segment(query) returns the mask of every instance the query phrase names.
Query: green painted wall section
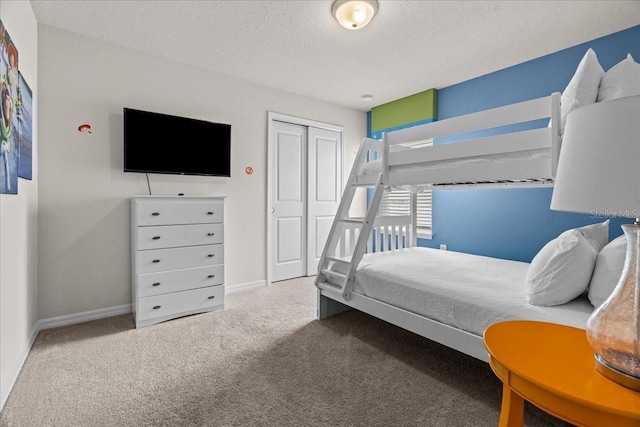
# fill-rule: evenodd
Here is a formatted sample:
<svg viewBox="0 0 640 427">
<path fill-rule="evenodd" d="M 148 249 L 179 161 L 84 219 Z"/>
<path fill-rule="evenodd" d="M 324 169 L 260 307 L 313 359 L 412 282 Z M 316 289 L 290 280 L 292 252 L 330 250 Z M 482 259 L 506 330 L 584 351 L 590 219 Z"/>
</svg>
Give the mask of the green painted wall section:
<svg viewBox="0 0 640 427">
<path fill-rule="evenodd" d="M 371 113 L 371 129 L 374 133 L 379 130 L 392 128 L 406 124 L 437 118 L 437 89 L 430 89 L 422 92 L 403 98 L 372 108 Z"/>
</svg>

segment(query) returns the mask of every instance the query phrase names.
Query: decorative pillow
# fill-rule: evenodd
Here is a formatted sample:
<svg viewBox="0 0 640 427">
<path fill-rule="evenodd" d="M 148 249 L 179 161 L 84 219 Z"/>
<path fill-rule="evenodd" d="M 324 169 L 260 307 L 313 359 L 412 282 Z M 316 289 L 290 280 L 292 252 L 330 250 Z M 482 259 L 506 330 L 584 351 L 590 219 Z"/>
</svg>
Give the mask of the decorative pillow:
<svg viewBox="0 0 640 427">
<path fill-rule="evenodd" d="M 575 73 L 565 89 L 562 93 L 561 100 L 561 114 L 560 133 L 563 134 L 567 115 L 575 109 L 588 104 L 595 103 L 598 96 L 598 89 L 605 72 L 598 60 L 596 53 L 590 47 L 583 57 L 578 66 Z"/>
<path fill-rule="evenodd" d="M 599 89 L 597 99 L 598 102 L 630 96 L 640 95 L 640 64 L 636 63 L 629 53 L 626 58 L 607 71 L 602 79 Z"/>
<path fill-rule="evenodd" d="M 602 304 L 610 295 L 620 279 L 623 268 L 626 255 L 626 246 L 627 248 L 626 236 L 622 235 L 613 240 L 603 248 L 597 257 L 595 266 L 589 287 L 588 296 L 591 303 L 596 308 Z"/>
<path fill-rule="evenodd" d="M 607 219 L 605 222 L 599 223 L 578 228 L 578 229 L 593 247 L 598 254 L 607 244 L 609 240 L 609 226 L 610 220 Z"/>
<path fill-rule="evenodd" d="M 587 291 L 597 256 L 596 251 L 579 229 L 572 229 L 564 232 L 555 239 L 549 242 L 539 251 L 530 264 L 525 280 L 525 294 L 528 302 L 533 305 L 544 306 L 551 306 L 563 304 L 572 300 Z"/>
</svg>

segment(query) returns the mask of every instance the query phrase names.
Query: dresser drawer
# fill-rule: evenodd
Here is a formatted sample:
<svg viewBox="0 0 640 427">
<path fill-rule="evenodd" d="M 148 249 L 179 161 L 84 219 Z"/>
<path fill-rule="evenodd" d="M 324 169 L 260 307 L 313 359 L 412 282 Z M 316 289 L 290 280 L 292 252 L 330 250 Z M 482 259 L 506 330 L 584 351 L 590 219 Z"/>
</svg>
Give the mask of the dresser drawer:
<svg viewBox="0 0 640 427">
<path fill-rule="evenodd" d="M 135 266 L 135 273 L 140 274 L 196 267 L 218 265 L 222 265 L 224 261 L 224 248 L 222 244 L 216 245 L 208 245 L 166 249 L 156 249 L 136 251 L 134 260 Z"/>
<path fill-rule="evenodd" d="M 191 290 L 141 298 L 138 299 L 136 315 L 137 323 L 148 319 L 172 315 L 177 313 L 195 311 L 210 308 L 224 304 L 224 285 L 210 287 Z"/>
<path fill-rule="evenodd" d="M 210 200 L 191 199 L 187 198 L 181 199 L 152 199 L 136 198 L 134 202 L 134 215 L 138 226 L 155 225 L 167 225 L 209 223 L 221 223 L 224 219 L 224 214 L 223 203 Z"/>
<path fill-rule="evenodd" d="M 163 294 L 167 293 L 223 284 L 224 280 L 224 265 L 215 265 L 217 266 L 202 267 L 169 271 L 156 273 L 141 274 L 137 276 L 137 297 L 144 297 Z"/>
<path fill-rule="evenodd" d="M 223 242 L 223 236 L 224 228 L 223 224 L 214 224 L 171 225 L 161 226 L 137 227 L 136 231 L 137 235 L 137 248 L 141 250 L 162 248 L 214 244 L 218 244 Z"/>
</svg>

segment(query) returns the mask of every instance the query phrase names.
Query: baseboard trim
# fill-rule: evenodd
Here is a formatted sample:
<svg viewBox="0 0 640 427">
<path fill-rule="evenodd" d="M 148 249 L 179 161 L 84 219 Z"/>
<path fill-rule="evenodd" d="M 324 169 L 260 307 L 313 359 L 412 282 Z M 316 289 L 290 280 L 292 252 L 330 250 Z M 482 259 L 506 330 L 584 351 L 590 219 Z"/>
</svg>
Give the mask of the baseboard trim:
<svg viewBox="0 0 640 427">
<path fill-rule="evenodd" d="M 63 326 L 81 323 L 124 314 L 131 313 L 131 303 L 118 306 L 110 307 L 66 315 L 57 316 L 52 318 L 42 319 L 38 322 L 39 330 L 43 330 Z"/>
<path fill-rule="evenodd" d="M 225 285 L 225 295 L 229 295 L 235 293 L 247 291 L 253 289 L 259 288 L 267 286 L 267 280 L 258 280 L 260 281 L 249 282 L 231 285 Z"/>
<path fill-rule="evenodd" d="M 39 322 L 36 322 L 33 327 L 28 341 L 24 348 L 21 352 L 18 359 L 13 367 L 11 376 L 0 392 L 0 411 L 3 409 L 6 402 L 28 356 L 39 332 Z"/>
<path fill-rule="evenodd" d="M 70 325 L 130 313 L 132 312 L 130 303 L 118 306 L 110 307 L 71 314 L 42 319 L 38 321 L 38 331 L 57 327 Z M 261 280 L 257 281 L 230 285 L 225 285 L 225 294 L 231 294 L 261 287 L 267 286 L 266 280 Z"/>
<path fill-rule="evenodd" d="M 64 326 L 72 325 L 105 318 L 131 313 L 132 309 L 131 304 L 126 304 L 117 306 L 52 317 L 38 320 L 33 327 L 28 343 L 22 351 L 13 369 L 13 373 L 5 386 L 0 389 L 0 411 L 2 410 L 30 352 L 32 347 L 39 332 L 43 330 Z M 266 279 L 257 281 L 224 286 L 226 295 L 268 286 Z"/>
</svg>

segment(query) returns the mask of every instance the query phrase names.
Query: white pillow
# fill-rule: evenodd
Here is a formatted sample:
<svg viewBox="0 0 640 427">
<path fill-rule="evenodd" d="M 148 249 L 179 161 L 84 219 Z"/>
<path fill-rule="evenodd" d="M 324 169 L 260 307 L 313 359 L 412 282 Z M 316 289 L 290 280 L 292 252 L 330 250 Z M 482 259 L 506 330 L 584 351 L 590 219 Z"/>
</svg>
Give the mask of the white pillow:
<svg viewBox="0 0 640 427">
<path fill-rule="evenodd" d="M 640 64 L 636 63 L 629 53 L 626 58 L 607 71 L 602 79 L 599 89 L 597 98 L 597 102 L 637 95 L 640 95 Z"/>
<path fill-rule="evenodd" d="M 596 54 L 590 47 L 583 57 L 578 66 L 574 75 L 561 95 L 561 114 L 560 133 L 563 134 L 567 115 L 575 109 L 588 104 L 595 103 L 598 96 L 598 89 L 605 73 L 597 58 Z"/>
<path fill-rule="evenodd" d="M 589 287 L 588 295 L 589 299 L 593 306 L 597 308 L 609 297 L 619 280 L 623 269 L 626 253 L 627 244 L 625 235 L 621 235 L 604 247 L 597 257 L 595 266 Z"/>
<path fill-rule="evenodd" d="M 539 251 L 530 264 L 525 280 L 525 294 L 528 302 L 533 305 L 544 306 L 552 306 L 566 303 L 586 292 L 591 278 L 597 255 L 596 251 L 579 229 L 572 229 L 564 232 L 555 239 L 549 242 Z"/>
<path fill-rule="evenodd" d="M 597 254 L 608 244 L 609 238 L 609 226 L 610 220 L 607 220 L 601 223 L 594 224 L 578 228 L 577 230 L 579 230 L 587 240 L 594 248 Z"/>
</svg>

